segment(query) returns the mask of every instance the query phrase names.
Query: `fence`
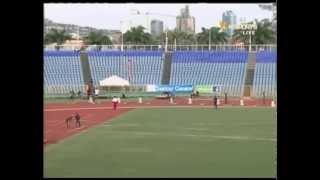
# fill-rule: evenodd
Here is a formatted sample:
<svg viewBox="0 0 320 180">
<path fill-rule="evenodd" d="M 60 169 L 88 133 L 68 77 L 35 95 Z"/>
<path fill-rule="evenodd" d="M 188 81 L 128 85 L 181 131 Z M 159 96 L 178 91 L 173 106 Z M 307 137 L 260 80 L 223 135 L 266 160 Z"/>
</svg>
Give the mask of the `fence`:
<svg viewBox="0 0 320 180">
<path fill-rule="evenodd" d="M 148 50 L 157 51 L 161 51 L 165 50 L 165 46 L 163 45 L 122 45 L 116 44 L 114 45 L 87 45 L 83 46 L 79 45 L 48 45 L 44 47 L 44 50 L 49 51 L 68 51 L 81 50 L 79 49 L 90 51 L 121 51 L 123 46 L 123 51 L 133 50 L 137 50 L 150 51 Z M 171 44 L 167 46 L 167 50 L 170 51 L 191 51 L 189 50 L 196 51 L 215 51 L 219 50 L 228 51 L 242 50 L 249 51 L 250 47 L 249 45 L 245 45 L 223 44 L 214 44 L 210 45 L 206 44 L 180 45 L 173 45 Z M 273 44 L 252 44 L 251 47 L 251 51 L 276 51 L 277 47 L 277 45 Z"/>
<path fill-rule="evenodd" d="M 79 91 L 84 92 L 85 92 L 85 85 L 60 85 L 50 86 L 44 85 L 44 96 L 47 97 L 63 97 L 70 96 L 70 92 L 73 91 L 76 93 Z"/>
</svg>

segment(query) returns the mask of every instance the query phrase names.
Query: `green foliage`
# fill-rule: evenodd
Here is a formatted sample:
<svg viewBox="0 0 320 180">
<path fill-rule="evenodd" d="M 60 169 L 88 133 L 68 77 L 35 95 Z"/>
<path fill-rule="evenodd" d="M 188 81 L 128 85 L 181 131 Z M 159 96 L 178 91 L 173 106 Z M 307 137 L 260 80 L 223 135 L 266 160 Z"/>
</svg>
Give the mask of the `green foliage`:
<svg viewBox="0 0 320 180">
<path fill-rule="evenodd" d="M 57 45 L 61 45 L 62 44 L 67 40 L 68 40 L 72 39 L 70 34 L 69 34 L 64 30 L 51 29 L 45 36 L 44 39 L 44 43 L 46 44 L 57 43 Z"/>
<path fill-rule="evenodd" d="M 267 44 L 276 43 L 276 31 L 275 33 L 272 29 L 272 21 L 271 23 L 268 19 L 264 19 L 260 21 L 256 20 L 255 21 L 257 25 L 257 30 L 256 30 L 254 35 L 252 35 L 252 44 Z M 234 40 L 232 41 L 238 41 L 243 42 L 246 44 L 250 43 L 249 42 L 249 37 L 248 35 L 244 35 L 240 30 L 235 30 L 235 32 L 232 39 Z"/>
<path fill-rule="evenodd" d="M 125 44 L 142 44 L 144 45 L 149 44 L 153 44 L 154 42 L 154 41 L 150 33 L 145 33 L 144 30 L 145 28 L 143 26 L 139 26 L 137 27 L 133 27 L 123 35 L 124 43 Z"/>
<path fill-rule="evenodd" d="M 84 38 L 84 40 L 85 44 L 90 45 L 111 45 L 112 43 L 112 42 L 108 36 L 104 35 L 100 32 L 90 32 L 88 36 Z"/>
<path fill-rule="evenodd" d="M 217 44 L 226 43 L 228 40 L 228 34 L 224 32 L 220 32 L 220 28 L 216 27 L 212 27 L 209 29 L 205 29 L 207 28 L 202 27 L 202 32 L 198 33 L 197 35 L 197 39 L 199 44 L 209 44 L 209 38 L 211 38 L 211 44 Z"/>
</svg>

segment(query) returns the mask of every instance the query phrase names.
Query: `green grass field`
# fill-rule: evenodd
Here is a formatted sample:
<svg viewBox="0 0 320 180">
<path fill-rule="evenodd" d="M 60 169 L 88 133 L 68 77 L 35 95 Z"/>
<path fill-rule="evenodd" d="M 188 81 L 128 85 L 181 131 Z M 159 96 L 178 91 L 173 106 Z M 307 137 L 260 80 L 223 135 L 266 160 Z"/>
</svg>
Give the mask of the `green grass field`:
<svg viewBox="0 0 320 180">
<path fill-rule="evenodd" d="M 162 109 L 137 109 L 122 115 L 113 120 L 66 139 L 57 144 L 52 144 L 45 148 L 44 159 L 44 177 L 50 177 L 276 177 L 276 118 L 275 109 L 267 108 L 228 108 L 216 110 L 210 109 L 194 109 L 164 108 Z"/>
</svg>

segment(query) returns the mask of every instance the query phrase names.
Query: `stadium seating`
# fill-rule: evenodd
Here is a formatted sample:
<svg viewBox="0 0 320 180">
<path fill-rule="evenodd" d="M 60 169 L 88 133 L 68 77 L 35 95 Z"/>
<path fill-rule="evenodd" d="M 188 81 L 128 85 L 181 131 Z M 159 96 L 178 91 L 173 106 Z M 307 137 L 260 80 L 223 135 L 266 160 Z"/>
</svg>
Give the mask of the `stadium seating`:
<svg viewBox="0 0 320 180">
<path fill-rule="evenodd" d="M 245 75 L 245 70 L 247 62 L 248 57 L 248 53 L 245 51 L 232 51 L 228 52 L 224 51 L 206 51 L 202 52 L 198 51 L 193 52 L 193 51 L 178 51 L 173 54 L 170 84 L 183 85 L 181 84 L 204 85 L 211 85 L 213 84 L 222 86 L 221 90 L 228 93 L 231 96 L 239 96 L 242 94 Z"/>
<path fill-rule="evenodd" d="M 68 93 L 72 90 L 76 91 L 80 90 L 83 91 L 83 77 L 80 60 L 80 54 L 72 51 L 44 51 L 44 87 L 62 87 L 61 89 L 64 93 Z"/>
<path fill-rule="evenodd" d="M 185 85 L 189 84 L 196 85 L 222 85 L 221 92 L 227 92 L 229 96 L 241 96 L 243 92 L 246 69 L 248 58 L 248 51 L 174 51 L 172 57 L 170 85 Z M 129 73 L 131 68 L 131 76 L 130 83 L 135 85 L 152 84 L 161 84 L 161 80 L 163 71 L 164 52 L 160 51 L 89 51 L 88 54 L 91 73 L 92 78 L 95 85 L 99 84 L 99 81 L 112 75 L 117 75 L 125 79 L 129 79 Z M 54 91 L 67 93 L 72 90 L 76 91 L 80 90 L 83 91 L 84 84 L 79 52 L 69 51 L 44 51 L 44 88 L 51 87 Z M 256 64 L 253 85 L 253 95 L 261 97 L 263 92 L 269 97 L 276 97 L 276 65 L 277 57 L 275 51 L 259 51 L 256 55 Z"/>
<path fill-rule="evenodd" d="M 100 83 L 98 82 L 112 75 L 116 75 L 125 79 L 129 79 L 129 74 L 131 74 L 130 84 L 137 84 L 141 85 L 146 84 L 160 84 L 162 75 L 163 65 L 163 52 L 157 51 L 123 51 L 125 52 L 117 51 L 90 51 L 88 53 L 90 68 L 94 84 L 96 85 Z"/>
<path fill-rule="evenodd" d="M 253 92 L 254 96 L 260 96 L 261 98 L 263 91 L 267 97 L 275 97 L 276 95 L 276 88 L 277 88 L 276 84 L 277 80 L 276 73 L 276 64 L 277 58 L 276 53 L 274 50 L 273 52 L 261 51 L 262 52 L 257 52 L 256 59 L 256 63 L 255 74 L 253 84 Z"/>
</svg>

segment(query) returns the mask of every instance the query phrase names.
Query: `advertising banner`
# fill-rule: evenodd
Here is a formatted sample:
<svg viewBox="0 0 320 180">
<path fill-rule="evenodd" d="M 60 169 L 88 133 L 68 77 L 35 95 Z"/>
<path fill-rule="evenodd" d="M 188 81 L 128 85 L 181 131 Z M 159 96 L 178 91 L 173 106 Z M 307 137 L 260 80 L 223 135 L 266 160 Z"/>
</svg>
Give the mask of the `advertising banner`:
<svg viewBox="0 0 320 180">
<path fill-rule="evenodd" d="M 213 85 L 196 85 L 195 88 L 195 90 L 199 92 L 200 93 L 212 93 Z"/>
<path fill-rule="evenodd" d="M 221 86 L 219 85 L 196 85 L 195 88 L 195 90 L 199 92 L 200 93 L 207 93 L 220 92 L 221 90 Z"/>
<path fill-rule="evenodd" d="M 156 85 L 155 87 L 155 91 L 158 92 L 172 92 L 174 90 L 174 86 L 170 85 Z"/>
<path fill-rule="evenodd" d="M 150 84 L 146 86 L 146 91 L 149 92 L 156 92 L 156 85 L 152 85 Z"/>
<path fill-rule="evenodd" d="M 191 85 L 155 85 L 154 88 L 155 91 L 158 92 L 191 92 L 193 90 L 193 86 Z"/>
<path fill-rule="evenodd" d="M 175 86 L 175 91 L 178 92 L 191 92 L 193 90 L 193 86 L 191 85 L 182 85 L 180 86 L 178 85 Z"/>
</svg>

